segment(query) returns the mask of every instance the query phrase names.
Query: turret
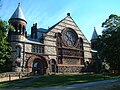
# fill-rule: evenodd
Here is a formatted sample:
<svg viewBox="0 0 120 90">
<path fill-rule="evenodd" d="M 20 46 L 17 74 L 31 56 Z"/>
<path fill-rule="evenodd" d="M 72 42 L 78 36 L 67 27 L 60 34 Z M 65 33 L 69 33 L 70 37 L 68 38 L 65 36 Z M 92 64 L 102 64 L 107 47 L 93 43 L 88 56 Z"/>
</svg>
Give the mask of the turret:
<svg viewBox="0 0 120 90">
<path fill-rule="evenodd" d="M 100 73 L 101 67 L 101 62 L 98 56 L 98 51 L 97 47 L 98 39 L 99 38 L 95 28 L 94 26 L 94 29 L 91 40 L 91 50 L 93 63 L 93 67 L 92 67 L 94 72 L 98 73 L 99 71 Z"/>
<path fill-rule="evenodd" d="M 96 46 L 98 38 L 98 35 L 96 31 L 95 26 L 94 29 L 91 40 L 91 48 L 94 50 L 96 50 Z"/>
<path fill-rule="evenodd" d="M 13 26 L 14 28 L 14 30 L 9 30 L 8 35 L 8 39 L 12 48 L 11 57 L 12 63 L 13 61 L 12 66 L 12 70 L 15 71 L 19 72 L 23 71 L 24 64 L 25 48 L 26 32 L 26 25 L 27 23 L 22 11 L 21 6 L 20 8 L 20 3 L 19 3 L 17 8 L 9 20 L 9 24 Z"/>
<path fill-rule="evenodd" d="M 9 20 L 9 24 L 13 26 L 14 28 L 14 30 L 10 30 L 8 34 L 11 35 L 11 34 L 14 35 L 20 35 L 27 36 L 25 35 L 26 31 L 26 25 L 27 23 L 21 8 L 20 5 L 20 3 L 19 3 L 17 8 Z"/>
</svg>

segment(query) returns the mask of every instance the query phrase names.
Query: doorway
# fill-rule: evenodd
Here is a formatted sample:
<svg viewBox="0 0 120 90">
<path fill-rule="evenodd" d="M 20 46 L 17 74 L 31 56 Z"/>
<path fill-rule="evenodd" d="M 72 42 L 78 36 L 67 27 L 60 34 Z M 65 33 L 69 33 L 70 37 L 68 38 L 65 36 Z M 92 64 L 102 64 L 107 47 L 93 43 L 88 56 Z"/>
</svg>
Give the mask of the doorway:
<svg viewBox="0 0 120 90">
<path fill-rule="evenodd" d="M 42 75 L 43 73 L 43 65 L 41 61 L 39 60 L 34 60 L 33 63 L 33 73 L 35 74 Z"/>
</svg>

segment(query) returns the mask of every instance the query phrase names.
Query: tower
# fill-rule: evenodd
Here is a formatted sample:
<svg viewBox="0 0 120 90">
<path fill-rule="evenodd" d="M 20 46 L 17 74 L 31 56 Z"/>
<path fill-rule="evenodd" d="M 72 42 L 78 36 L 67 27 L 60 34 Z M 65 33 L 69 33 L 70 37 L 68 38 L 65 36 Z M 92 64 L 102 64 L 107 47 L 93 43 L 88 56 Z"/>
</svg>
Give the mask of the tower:
<svg viewBox="0 0 120 90">
<path fill-rule="evenodd" d="M 97 73 L 100 72 L 101 68 L 101 62 L 99 58 L 98 57 L 98 51 L 97 47 L 98 39 L 99 38 L 95 28 L 94 26 L 94 29 L 91 40 L 91 47 L 92 51 L 91 49 L 93 63 L 93 71 Z"/>
<path fill-rule="evenodd" d="M 27 23 L 21 8 L 20 5 L 20 3 L 19 3 L 17 8 L 9 20 L 9 24 L 13 26 L 14 28 L 14 30 L 9 30 L 8 35 L 8 39 L 12 48 L 11 59 L 13 63 L 12 64 L 12 70 L 17 72 L 21 71 L 24 65 L 24 56 L 25 48 L 26 32 L 26 25 Z"/>
<path fill-rule="evenodd" d="M 9 20 L 9 24 L 13 26 L 15 30 L 14 31 L 10 30 L 9 33 L 10 34 L 11 34 L 14 35 L 12 34 L 17 35 L 21 35 L 25 36 L 26 30 L 26 25 L 27 23 L 21 8 L 20 5 L 20 3 L 19 3 L 17 8 Z"/>
<path fill-rule="evenodd" d="M 98 35 L 96 31 L 95 26 L 94 29 L 91 40 L 91 48 L 94 50 L 96 50 L 96 46 L 98 38 Z"/>
</svg>

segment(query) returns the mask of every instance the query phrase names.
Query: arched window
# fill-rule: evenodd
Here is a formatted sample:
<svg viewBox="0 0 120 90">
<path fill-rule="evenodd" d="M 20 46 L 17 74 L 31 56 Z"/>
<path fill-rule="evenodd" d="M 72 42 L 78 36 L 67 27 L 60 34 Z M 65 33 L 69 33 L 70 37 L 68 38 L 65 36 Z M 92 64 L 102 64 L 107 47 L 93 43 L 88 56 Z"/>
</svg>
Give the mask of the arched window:
<svg viewBox="0 0 120 90">
<path fill-rule="evenodd" d="M 23 26 L 23 30 L 22 33 L 25 34 L 25 26 Z"/>
<path fill-rule="evenodd" d="M 81 64 L 84 65 L 84 51 L 83 44 L 83 40 L 80 36 L 80 56 L 82 57 L 81 60 Z"/>
<path fill-rule="evenodd" d="M 13 27 L 15 27 L 15 32 L 17 32 L 17 24 Z"/>
<path fill-rule="evenodd" d="M 50 63 L 51 65 L 51 71 L 55 73 L 56 71 L 56 63 L 55 59 L 51 59 Z"/>
<path fill-rule="evenodd" d="M 20 33 L 21 31 L 21 24 L 19 24 L 18 32 Z"/>
<path fill-rule="evenodd" d="M 21 49 L 18 45 L 17 47 L 17 57 L 20 58 L 21 56 Z"/>
<path fill-rule="evenodd" d="M 83 50 L 83 40 L 80 36 L 80 49 Z"/>
</svg>

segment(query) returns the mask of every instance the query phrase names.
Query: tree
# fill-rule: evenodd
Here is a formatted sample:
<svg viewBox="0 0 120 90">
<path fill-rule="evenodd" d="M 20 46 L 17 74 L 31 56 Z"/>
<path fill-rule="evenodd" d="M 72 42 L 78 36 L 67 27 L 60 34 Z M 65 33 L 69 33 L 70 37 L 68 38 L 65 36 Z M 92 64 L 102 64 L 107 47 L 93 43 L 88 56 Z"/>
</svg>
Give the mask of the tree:
<svg viewBox="0 0 120 90">
<path fill-rule="evenodd" d="M 116 14 L 111 14 L 107 20 L 106 18 L 106 21 L 102 23 L 102 27 L 104 28 L 102 32 L 102 34 L 103 35 L 99 36 L 98 45 L 98 49 L 99 55 L 103 62 L 107 62 L 110 66 L 111 70 L 119 70 L 120 72 L 120 45 L 119 47 L 120 43 L 120 16 L 114 15 Z"/>
<path fill-rule="evenodd" d="M 7 69 L 11 69 L 7 67 L 10 65 L 7 63 L 10 63 L 10 53 L 11 49 L 7 40 L 7 32 L 8 30 L 13 28 L 13 27 L 8 25 L 6 21 L 4 21 L 0 20 L 0 72 L 4 72 L 9 70 Z"/>
</svg>

